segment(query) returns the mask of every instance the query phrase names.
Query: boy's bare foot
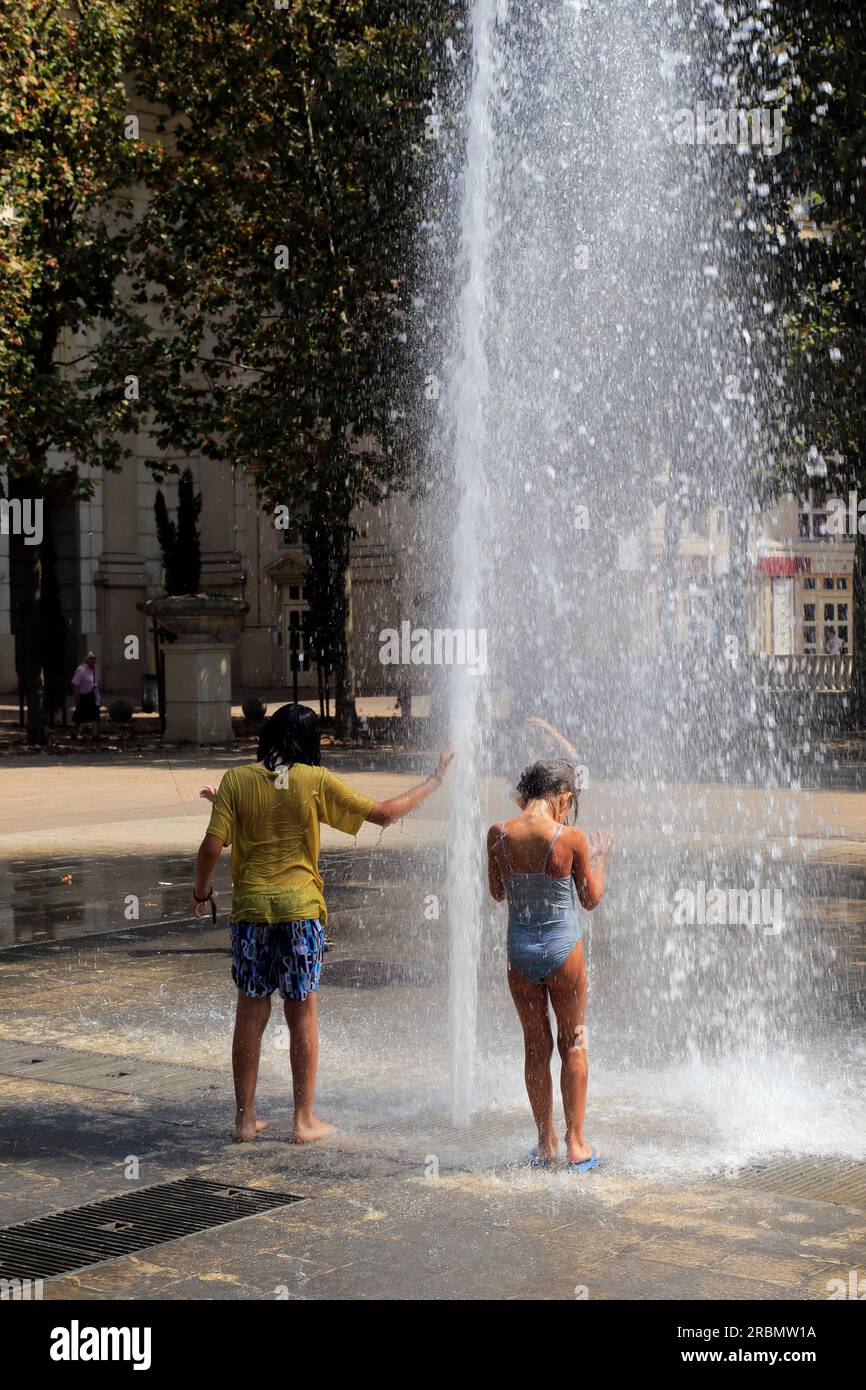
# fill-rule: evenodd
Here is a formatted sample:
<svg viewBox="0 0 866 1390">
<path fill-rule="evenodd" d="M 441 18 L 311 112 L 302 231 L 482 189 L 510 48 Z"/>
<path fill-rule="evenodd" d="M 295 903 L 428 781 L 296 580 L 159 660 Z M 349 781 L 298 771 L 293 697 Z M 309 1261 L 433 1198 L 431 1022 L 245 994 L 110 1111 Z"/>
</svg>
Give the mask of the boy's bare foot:
<svg viewBox="0 0 866 1390">
<path fill-rule="evenodd" d="M 314 1142 L 327 1137 L 336 1132 L 336 1126 L 321 1121 L 312 1116 L 307 1119 L 295 1117 L 293 1128 L 292 1142 L 301 1143 Z"/>
<path fill-rule="evenodd" d="M 234 1140 L 238 1142 L 249 1142 L 269 1126 L 269 1121 L 257 1120 L 253 1117 L 236 1116 Z"/>
<path fill-rule="evenodd" d="M 575 1137 L 568 1135 L 566 1137 L 566 1145 L 567 1161 L 570 1163 L 578 1163 L 587 1160 L 592 1156 L 593 1146 L 585 1141 L 580 1141 Z M 602 1157 L 597 1152 L 597 1157 Z"/>
</svg>

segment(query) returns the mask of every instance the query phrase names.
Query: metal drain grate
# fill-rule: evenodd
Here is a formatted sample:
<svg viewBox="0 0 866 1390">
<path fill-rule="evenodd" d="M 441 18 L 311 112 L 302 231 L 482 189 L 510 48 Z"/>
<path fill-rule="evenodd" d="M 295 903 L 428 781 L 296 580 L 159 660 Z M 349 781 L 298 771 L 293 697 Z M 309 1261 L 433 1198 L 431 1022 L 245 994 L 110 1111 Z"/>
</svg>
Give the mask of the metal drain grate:
<svg viewBox="0 0 866 1390">
<path fill-rule="evenodd" d="M 777 1193 L 784 1196 L 847 1205 L 866 1212 L 866 1163 L 851 1160 L 802 1158 L 785 1160 L 752 1170 L 742 1175 L 738 1181 L 740 1186 Z"/>
<path fill-rule="evenodd" d="M 260 1190 L 193 1178 L 184 1178 L 0 1229 L 0 1278 L 50 1278 L 138 1251 L 305 1200 L 302 1196 Z"/>
</svg>

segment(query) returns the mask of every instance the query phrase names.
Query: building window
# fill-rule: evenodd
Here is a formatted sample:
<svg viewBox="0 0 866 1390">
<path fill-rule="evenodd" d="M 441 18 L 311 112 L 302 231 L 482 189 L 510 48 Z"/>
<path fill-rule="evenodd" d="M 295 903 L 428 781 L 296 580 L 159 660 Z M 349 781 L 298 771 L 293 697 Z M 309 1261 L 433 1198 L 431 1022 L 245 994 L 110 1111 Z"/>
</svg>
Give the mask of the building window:
<svg viewBox="0 0 866 1390">
<path fill-rule="evenodd" d="M 798 531 L 800 539 L 819 540 L 827 538 L 827 495 L 822 492 L 811 492 L 806 496 L 801 496 L 799 504 L 798 523 Z"/>
<path fill-rule="evenodd" d="M 848 654 L 851 631 L 848 597 L 849 578 L 845 576 L 830 575 L 815 577 L 804 577 L 802 581 L 803 595 L 800 600 L 798 620 L 802 636 L 802 646 L 798 649 L 807 655 L 824 654 L 837 655 Z M 819 580 L 824 597 L 820 605 L 811 597 L 818 587 Z M 807 595 L 812 601 L 806 601 Z"/>
<path fill-rule="evenodd" d="M 709 533 L 709 519 L 706 511 L 694 511 L 685 514 L 683 518 L 682 531 L 684 535 L 707 538 Z"/>
</svg>

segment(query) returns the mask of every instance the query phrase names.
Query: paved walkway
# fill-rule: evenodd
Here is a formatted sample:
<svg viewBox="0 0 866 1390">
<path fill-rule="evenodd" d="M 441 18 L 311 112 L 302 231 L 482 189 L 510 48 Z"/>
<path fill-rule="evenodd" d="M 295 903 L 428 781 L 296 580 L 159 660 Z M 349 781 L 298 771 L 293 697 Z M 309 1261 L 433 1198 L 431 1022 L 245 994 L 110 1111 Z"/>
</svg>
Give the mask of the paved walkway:
<svg viewBox="0 0 866 1390">
<path fill-rule="evenodd" d="M 21 756 L 5 758 L 0 769 L 4 794 L 0 810 L 0 853 L 17 859 L 53 855 L 196 851 L 208 810 L 197 794 L 203 785 L 216 785 L 228 765 L 249 760 L 249 755 L 206 752 L 141 760 L 127 753 L 56 758 Z M 780 790 L 676 784 L 659 789 L 595 780 L 581 796 L 581 825 L 612 828 L 621 851 L 673 853 L 690 848 L 759 852 L 773 859 L 850 864 L 866 864 L 866 793 L 839 790 Z M 339 750 L 325 755 L 325 762 L 354 786 L 382 800 L 413 784 L 430 770 L 434 759 L 417 754 Z M 448 809 L 448 783 L 417 812 L 385 835 L 385 842 L 405 848 L 443 843 Z M 512 814 L 513 804 L 506 779 L 496 779 L 482 789 L 490 820 Z M 343 836 L 323 828 L 323 847 L 345 845 Z M 379 830 L 364 826 L 358 844 L 370 845 L 379 839 Z"/>
</svg>

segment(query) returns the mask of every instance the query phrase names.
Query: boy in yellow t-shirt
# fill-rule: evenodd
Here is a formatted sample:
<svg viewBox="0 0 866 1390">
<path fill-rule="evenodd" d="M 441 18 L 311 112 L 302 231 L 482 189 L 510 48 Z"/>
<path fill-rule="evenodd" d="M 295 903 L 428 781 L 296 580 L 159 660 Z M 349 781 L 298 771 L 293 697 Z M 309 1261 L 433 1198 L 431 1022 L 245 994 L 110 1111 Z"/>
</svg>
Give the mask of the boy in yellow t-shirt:
<svg viewBox="0 0 866 1390">
<path fill-rule="evenodd" d="M 403 794 L 380 803 L 358 792 L 320 765 L 320 725 L 314 711 L 302 705 L 285 705 L 266 722 L 259 743 L 257 763 L 227 771 L 214 798 L 211 819 L 197 858 L 193 911 L 197 917 L 213 899 L 212 874 L 223 848 L 230 845 L 233 885 L 231 916 L 232 976 L 238 990 L 233 1052 L 237 1139 L 250 1140 L 266 1125 L 255 1118 L 255 1094 L 262 1037 L 270 1014 L 272 993 L 279 989 L 289 1030 L 294 1100 L 293 1138 L 297 1143 L 319 1140 L 334 1130 L 312 1114 L 318 1056 L 317 995 L 322 963 L 327 912 L 318 864 L 321 822 L 353 835 L 366 820 L 384 828 L 424 801 L 440 784 L 453 754 L 446 748 L 432 777 Z"/>
</svg>

